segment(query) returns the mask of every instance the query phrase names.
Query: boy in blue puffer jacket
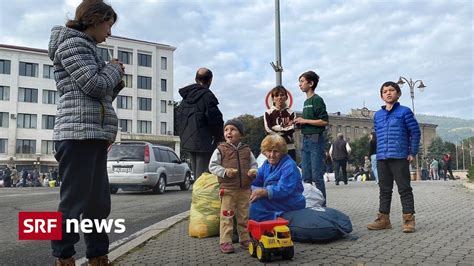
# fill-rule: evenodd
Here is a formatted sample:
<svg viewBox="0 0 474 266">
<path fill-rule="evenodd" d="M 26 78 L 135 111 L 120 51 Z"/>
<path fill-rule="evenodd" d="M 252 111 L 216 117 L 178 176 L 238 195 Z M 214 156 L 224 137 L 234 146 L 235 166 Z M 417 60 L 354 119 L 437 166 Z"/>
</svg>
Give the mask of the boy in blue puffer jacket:
<svg viewBox="0 0 474 266">
<path fill-rule="evenodd" d="M 384 83 L 381 87 L 380 91 L 381 97 L 385 104 L 374 116 L 374 127 L 377 141 L 376 150 L 377 166 L 379 178 L 380 198 L 379 209 L 379 213 L 375 221 L 366 225 L 369 230 L 391 229 L 391 225 L 389 217 L 393 185 L 394 180 L 397 184 L 402 204 L 403 220 L 403 232 L 410 233 L 415 231 L 414 201 L 410 179 L 409 164 L 414 160 L 419 148 L 420 136 L 420 131 L 418 123 L 414 116 L 413 112 L 407 107 L 401 105 L 398 101 L 401 95 L 400 87 L 395 83 L 390 81 Z"/>
</svg>

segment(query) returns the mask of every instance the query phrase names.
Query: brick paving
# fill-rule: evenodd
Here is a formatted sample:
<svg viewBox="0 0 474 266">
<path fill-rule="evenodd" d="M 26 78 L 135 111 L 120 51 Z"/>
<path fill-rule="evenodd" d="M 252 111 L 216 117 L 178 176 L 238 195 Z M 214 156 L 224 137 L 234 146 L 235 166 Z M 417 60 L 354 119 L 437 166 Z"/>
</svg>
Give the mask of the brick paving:
<svg viewBox="0 0 474 266">
<path fill-rule="evenodd" d="M 344 265 L 408 265 L 412 264 L 433 265 L 474 265 L 474 191 L 464 188 L 461 181 L 420 181 L 412 183 L 414 189 L 417 231 L 411 234 L 401 233 L 402 219 L 400 199 L 395 186 L 392 203 L 391 223 L 394 229 L 378 231 L 370 231 L 366 229 L 366 224 L 375 218 L 378 208 L 378 186 L 372 182 L 350 182 L 348 186 L 327 184 L 328 206 L 342 211 L 350 216 L 353 224 L 353 234 L 358 236 L 358 240 L 343 239 L 325 244 L 311 244 L 295 243 L 295 257 L 290 261 L 273 260 L 270 264 L 286 264 L 309 265 L 319 264 Z M 188 237 L 188 220 L 184 220 L 114 261 L 114 265 L 141 265 L 145 264 L 158 265 L 207 265 L 211 264 L 226 265 L 260 265 L 257 259 L 250 257 L 247 251 L 241 250 L 236 244 L 236 253 L 225 255 L 220 253 L 218 245 L 218 237 L 199 239 Z"/>
</svg>

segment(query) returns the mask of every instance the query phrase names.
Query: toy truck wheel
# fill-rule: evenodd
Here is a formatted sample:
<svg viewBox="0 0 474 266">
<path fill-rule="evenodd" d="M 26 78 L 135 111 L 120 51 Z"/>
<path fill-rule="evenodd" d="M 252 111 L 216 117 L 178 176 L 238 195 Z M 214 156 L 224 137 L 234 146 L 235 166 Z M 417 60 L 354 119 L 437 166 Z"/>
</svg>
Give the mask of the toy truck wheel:
<svg viewBox="0 0 474 266">
<path fill-rule="evenodd" d="M 287 247 L 289 248 L 285 248 L 282 252 L 282 258 L 285 260 L 289 260 L 293 258 L 294 254 L 294 247 Z"/>
<path fill-rule="evenodd" d="M 256 249 L 258 244 L 258 242 L 257 242 L 253 239 L 251 239 L 249 245 L 248 250 L 251 256 L 253 257 L 257 257 L 256 253 Z"/>
<path fill-rule="evenodd" d="M 256 254 L 259 261 L 262 262 L 268 262 L 270 259 L 270 254 L 265 248 L 262 243 L 258 243 L 256 250 Z"/>
</svg>

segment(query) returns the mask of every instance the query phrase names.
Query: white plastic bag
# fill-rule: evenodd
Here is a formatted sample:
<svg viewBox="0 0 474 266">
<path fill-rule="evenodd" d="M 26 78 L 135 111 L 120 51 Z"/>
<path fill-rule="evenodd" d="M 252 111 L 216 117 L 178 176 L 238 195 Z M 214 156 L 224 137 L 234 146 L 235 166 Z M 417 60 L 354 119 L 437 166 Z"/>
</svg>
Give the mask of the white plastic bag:
<svg viewBox="0 0 474 266">
<path fill-rule="evenodd" d="M 315 187 L 308 183 L 303 183 L 304 190 L 303 193 L 304 198 L 305 196 L 306 202 L 306 208 L 320 207 L 324 204 L 325 200 L 325 199 L 321 191 Z"/>
</svg>

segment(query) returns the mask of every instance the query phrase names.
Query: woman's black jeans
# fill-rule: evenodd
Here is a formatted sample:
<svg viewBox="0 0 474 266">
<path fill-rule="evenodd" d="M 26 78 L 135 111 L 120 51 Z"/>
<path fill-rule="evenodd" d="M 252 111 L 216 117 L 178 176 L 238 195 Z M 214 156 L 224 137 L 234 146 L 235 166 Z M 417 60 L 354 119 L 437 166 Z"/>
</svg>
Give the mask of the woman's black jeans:
<svg viewBox="0 0 474 266">
<path fill-rule="evenodd" d="M 55 157 L 59 164 L 59 175 L 62 181 L 60 189 L 60 200 L 58 211 L 62 213 L 62 240 L 53 240 L 51 244 L 53 251 L 52 256 L 62 259 L 72 257 L 75 253 L 74 244 L 78 242 L 80 237 L 78 233 L 66 233 L 66 219 L 74 218 L 79 220 L 82 213 L 82 218 L 95 219 L 106 219 L 110 213 L 111 205 L 109 184 L 106 165 L 107 163 L 107 150 L 108 144 L 106 140 L 65 140 L 55 142 Z M 106 232 L 98 233 L 94 228 L 92 233 L 84 234 L 85 241 L 87 246 L 86 257 L 91 258 L 108 254 L 109 244 L 110 243 Z"/>
<path fill-rule="evenodd" d="M 379 178 L 380 195 L 379 196 L 380 202 L 379 213 L 388 214 L 390 213 L 393 185 L 394 181 L 396 182 L 401 201 L 403 214 L 415 214 L 414 203 L 414 199 L 410 182 L 409 163 L 407 159 L 386 159 L 386 160 L 377 160 L 377 167 Z"/>
</svg>

